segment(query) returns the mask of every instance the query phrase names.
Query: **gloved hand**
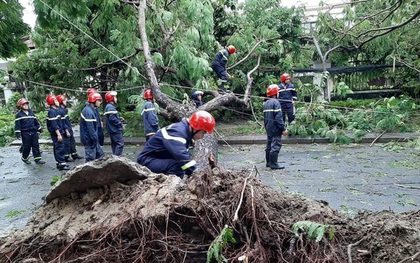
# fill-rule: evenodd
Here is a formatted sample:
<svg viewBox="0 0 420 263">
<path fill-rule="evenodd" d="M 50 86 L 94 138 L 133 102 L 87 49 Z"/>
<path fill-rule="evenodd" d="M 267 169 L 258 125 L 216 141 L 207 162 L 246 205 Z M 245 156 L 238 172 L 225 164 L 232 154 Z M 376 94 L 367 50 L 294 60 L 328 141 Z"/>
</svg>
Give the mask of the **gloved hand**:
<svg viewBox="0 0 420 263">
<path fill-rule="evenodd" d="M 15 132 L 15 135 L 18 140 L 22 139 L 21 138 L 21 133 L 19 132 Z"/>
<path fill-rule="evenodd" d="M 38 133 L 43 133 L 43 129 L 41 128 L 39 128 L 38 131 Z"/>
</svg>

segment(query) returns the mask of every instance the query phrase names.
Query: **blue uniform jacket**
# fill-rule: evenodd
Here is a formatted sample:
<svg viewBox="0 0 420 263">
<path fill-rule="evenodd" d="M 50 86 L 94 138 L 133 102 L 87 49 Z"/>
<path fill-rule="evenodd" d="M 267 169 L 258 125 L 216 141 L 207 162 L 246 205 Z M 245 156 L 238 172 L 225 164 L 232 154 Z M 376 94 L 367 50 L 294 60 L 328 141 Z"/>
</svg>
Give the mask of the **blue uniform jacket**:
<svg viewBox="0 0 420 263">
<path fill-rule="evenodd" d="M 93 108 L 90 104 L 86 104 L 81 113 L 79 124 L 80 124 L 80 139 L 83 145 L 88 146 L 96 145 L 99 141 L 98 136 L 98 128 L 100 125 L 97 118 L 97 112 L 95 108 Z"/>
<path fill-rule="evenodd" d="M 143 108 L 141 114 L 143 122 L 145 136 L 146 135 L 150 133 L 156 133 L 159 129 L 159 125 L 155 107 L 151 100 L 146 100 L 145 105 L 144 103 Z"/>
<path fill-rule="evenodd" d="M 281 108 L 280 104 L 278 100 L 274 98 L 271 98 L 266 101 L 265 101 L 263 105 L 264 123 L 265 128 L 268 136 L 276 136 L 281 135 L 281 134 L 285 129 Z"/>
<path fill-rule="evenodd" d="M 297 99 L 297 93 L 293 84 L 291 83 L 289 83 L 285 85 L 282 83 L 281 83 L 277 86 L 279 87 L 278 98 L 280 102 L 282 108 L 289 108 L 293 105 L 292 101 L 296 101 Z"/>
<path fill-rule="evenodd" d="M 68 130 L 72 135 L 72 130 L 70 121 L 68 116 L 67 113 L 68 110 L 64 108 L 60 107 L 57 108 L 57 109 L 61 117 L 61 121 L 63 126 L 63 130 Z"/>
<path fill-rule="evenodd" d="M 59 130 L 60 134 L 64 134 L 64 126 L 61 117 L 60 112 L 60 108 L 56 108 L 50 107 L 47 114 L 47 128 L 51 135 L 56 135 L 56 130 Z"/>
<path fill-rule="evenodd" d="M 215 65 L 219 65 L 223 67 L 224 68 L 226 68 L 226 64 L 228 60 L 230 54 L 229 53 L 226 49 L 223 49 L 221 50 L 215 54 L 215 55 L 212 62 L 212 68 L 214 64 Z"/>
<path fill-rule="evenodd" d="M 107 103 L 104 110 L 104 115 L 106 128 L 109 134 L 114 134 L 121 133 L 121 132 L 123 125 L 121 121 L 118 113 L 114 104 L 112 103 Z"/>
<path fill-rule="evenodd" d="M 27 113 L 21 110 L 19 110 L 15 116 L 15 124 L 14 126 L 15 132 L 30 132 L 37 131 L 41 129 L 40 124 L 38 120 L 35 116 L 33 112 L 29 109 Z"/>
<path fill-rule="evenodd" d="M 196 162 L 194 160 L 190 161 L 191 156 L 190 155 L 188 149 L 192 142 L 192 138 L 193 134 L 189 131 L 189 126 L 186 119 L 184 119 L 181 121 L 168 126 L 161 129 L 147 141 L 139 155 L 137 161 L 144 157 L 152 157 L 158 159 L 172 159 L 177 161 L 182 170 L 193 169 L 194 171 Z"/>
</svg>

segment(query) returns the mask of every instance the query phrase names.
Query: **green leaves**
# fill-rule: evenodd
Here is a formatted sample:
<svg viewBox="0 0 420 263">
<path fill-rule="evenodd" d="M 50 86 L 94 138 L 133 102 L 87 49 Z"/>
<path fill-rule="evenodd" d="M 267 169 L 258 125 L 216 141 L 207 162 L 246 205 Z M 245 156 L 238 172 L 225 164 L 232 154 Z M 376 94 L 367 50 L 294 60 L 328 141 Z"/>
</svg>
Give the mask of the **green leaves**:
<svg viewBox="0 0 420 263">
<path fill-rule="evenodd" d="M 299 221 L 295 223 L 294 223 L 292 227 L 292 231 L 296 236 L 300 236 L 301 232 L 302 233 L 308 237 L 308 239 L 313 239 L 317 242 L 321 241 L 324 235 L 324 233 L 328 233 L 328 239 L 332 239 L 334 235 L 334 228 L 333 226 L 325 225 L 310 221 Z"/>
<path fill-rule="evenodd" d="M 30 30 L 29 26 L 23 22 L 22 18 L 23 14 L 23 8 L 17 0 L 8 0 L 6 1 L 0 1 L 0 18 L 0 58 L 10 58 L 26 52 L 28 48 L 23 41 L 22 37 L 29 34 Z"/>
<path fill-rule="evenodd" d="M 229 242 L 233 243 L 237 241 L 233 238 L 232 230 L 229 226 L 225 225 L 221 232 L 211 244 L 208 250 L 206 263 L 210 263 L 213 259 L 214 260 L 219 263 L 223 262 L 227 262 L 227 259 L 223 256 L 222 251 L 223 247 Z"/>
</svg>

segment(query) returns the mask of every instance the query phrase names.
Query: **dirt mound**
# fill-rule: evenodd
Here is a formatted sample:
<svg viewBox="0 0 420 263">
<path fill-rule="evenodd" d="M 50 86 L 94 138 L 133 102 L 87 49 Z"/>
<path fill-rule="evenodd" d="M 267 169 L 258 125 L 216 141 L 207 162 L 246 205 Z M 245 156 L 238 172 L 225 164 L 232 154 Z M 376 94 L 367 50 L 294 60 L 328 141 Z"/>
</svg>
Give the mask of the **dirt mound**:
<svg viewBox="0 0 420 263">
<path fill-rule="evenodd" d="M 32 220 L 27 226 L 4 239 L 0 248 L 0 262 L 206 262 L 208 252 L 214 256 L 211 262 L 222 262 L 223 258 L 230 262 L 419 262 L 420 240 L 420 211 L 398 214 L 386 211 L 379 213 L 362 213 L 353 219 L 345 217 L 330 209 L 326 203 L 315 201 L 296 195 L 276 191 L 261 184 L 252 171 L 222 171 L 208 168 L 196 173 L 184 183 L 177 177 L 149 173 L 146 179 L 123 182 L 118 181 L 95 188 L 89 188 L 84 192 L 74 192 L 68 196 L 56 198 L 40 207 Z M 300 227 L 294 232 L 291 226 L 300 221 Z"/>
</svg>

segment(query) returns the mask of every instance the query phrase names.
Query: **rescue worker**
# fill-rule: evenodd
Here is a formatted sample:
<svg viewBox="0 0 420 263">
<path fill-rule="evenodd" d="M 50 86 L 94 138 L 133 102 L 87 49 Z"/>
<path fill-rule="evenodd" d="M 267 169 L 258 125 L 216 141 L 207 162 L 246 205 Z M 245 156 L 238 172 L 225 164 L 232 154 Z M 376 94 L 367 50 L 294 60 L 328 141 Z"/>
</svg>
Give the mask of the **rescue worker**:
<svg viewBox="0 0 420 263">
<path fill-rule="evenodd" d="M 279 152 L 282 146 L 281 139 L 282 135 L 287 135 L 287 131 L 284 124 L 280 102 L 276 99 L 279 91 L 278 85 L 272 84 L 267 87 L 266 92 L 268 99 L 263 103 L 264 125 L 267 135 L 266 150 L 265 148 L 266 158 L 266 167 L 273 169 L 284 169 L 284 166 L 280 166 L 278 163 L 278 158 Z"/>
<path fill-rule="evenodd" d="M 203 105 L 202 99 L 202 95 L 205 94 L 201 91 L 193 91 L 191 94 L 191 98 L 193 101 L 193 105 L 197 108 Z"/>
<path fill-rule="evenodd" d="M 68 138 L 67 136 L 68 142 L 65 143 L 66 147 L 66 151 L 65 158 L 66 162 L 70 162 L 74 161 L 78 159 L 83 159 L 83 157 L 79 155 L 78 155 L 76 147 L 76 141 L 75 143 L 74 133 L 72 128 L 70 119 L 68 115 L 67 101 L 67 97 L 64 95 L 60 94 L 56 96 L 56 97 L 60 105 L 62 120 L 64 123 L 64 125 L 69 133 L 68 132 L 69 136 Z M 69 158 L 71 157 L 72 159 Z"/>
<path fill-rule="evenodd" d="M 83 109 L 81 113 L 80 122 L 80 136 L 81 142 L 84 146 L 85 152 L 85 161 L 87 162 L 102 158 L 104 154 L 103 150 L 99 142 L 99 137 L 98 132 L 101 125 L 100 121 L 97 117 L 97 108 L 102 104 L 102 98 L 100 94 L 95 92 L 88 95 L 88 102 Z"/>
<path fill-rule="evenodd" d="M 29 160 L 29 156 L 31 149 L 36 164 L 46 164 L 42 160 L 41 153 L 39 145 L 39 137 L 38 133 L 42 133 L 42 128 L 38 120 L 31 109 L 29 107 L 29 102 L 26 98 L 22 98 L 17 101 L 17 106 L 19 110 L 15 116 L 15 122 L 14 127 L 15 131 L 15 135 L 17 139 L 22 139 L 22 145 L 20 150 L 21 154 L 21 159 L 25 164 L 32 164 Z"/>
<path fill-rule="evenodd" d="M 149 168 L 152 172 L 156 173 L 173 174 L 184 179 L 185 179 L 184 175 L 191 175 L 196 168 L 196 162 L 191 158 L 188 150 L 193 141 L 196 141 L 204 137 L 205 133 L 212 133 L 215 122 L 214 117 L 209 113 L 205 111 L 198 111 L 193 113 L 188 119 L 183 119 L 179 122 L 172 124 L 157 131 L 157 133 L 148 140 L 139 154 L 137 158 L 138 163 Z"/>
<path fill-rule="evenodd" d="M 104 115 L 106 130 L 110 136 L 112 152 L 114 155 L 121 156 L 123 150 L 124 144 L 124 140 L 122 134 L 123 125 L 122 120 L 119 116 L 118 112 L 115 106 L 117 102 L 117 91 L 108 91 L 105 95 L 105 99 L 107 103 L 104 110 Z"/>
<path fill-rule="evenodd" d="M 56 165 L 57 169 L 62 170 L 70 170 L 69 165 L 65 161 L 65 155 L 66 151 L 65 144 L 63 138 L 65 135 L 65 131 L 62 119 L 60 113 L 58 100 L 56 98 L 53 94 L 48 94 L 45 100 L 49 108 L 47 115 L 47 128 L 50 134 L 53 144 L 54 157 L 56 161 Z"/>
<path fill-rule="evenodd" d="M 104 136 L 103 127 L 103 123 L 100 116 L 99 110 L 100 109 L 96 108 L 96 116 L 100 124 L 100 127 L 99 125 L 98 130 L 99 143 L 102 147 L 104 144 Z M 91 87 L 90 86 L 87 90 L 87 96 L 89 97 L 90 94 L 98 92 L 97 91 L 95 88 Z M 86 104 L 88 104 L 87 102 Z"/>
<path fill-rule="evenodd" d="M 235 46 L 231 45 L 230 45 L 225 48 L 217 52 L 214 56 L 211 66 L 213 70 L 219 78 L 218 82 L 220 82 L 220 84 L 218 84 L 218 88 L 219 92 L 229 92 L 229 90 L 224 87 L 225 83 L 229 80 L 231 76 L 227 73 L 226 66 L 228 59 L 230 55 L 236 52 L 236 50 Z"/>
<path fill-rule="evenodd" d="M 145 136 L 146 138 L 146 143 L 150 138 L 150 137 L 156 133 L 159 129 L 159 126 L 158 119 L 155 107 L 151 89 L 146 89 L 143 93 L 143 97 L 145 100 L 145 102 L 143 106 L 141 114 L 143 122 Z"/>
<path fill-rule="evenodd" d="M 279 99 L 283 115 L 283 122 L 286 123 L 286 116 L 287 114 L 287 119 L 289 124 L 294 121 L 295 117 L 295 109 L 294 104 L 297 99 L 297 93 L 294 86 L 291 82 L 290 79 L 290 75 L 287 73 L 285 73 L 280 76 L 280 81 L 282 82 L 278 85 L 279 87 L 278 99 Z"/>
</svg>

